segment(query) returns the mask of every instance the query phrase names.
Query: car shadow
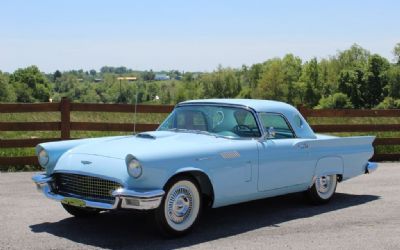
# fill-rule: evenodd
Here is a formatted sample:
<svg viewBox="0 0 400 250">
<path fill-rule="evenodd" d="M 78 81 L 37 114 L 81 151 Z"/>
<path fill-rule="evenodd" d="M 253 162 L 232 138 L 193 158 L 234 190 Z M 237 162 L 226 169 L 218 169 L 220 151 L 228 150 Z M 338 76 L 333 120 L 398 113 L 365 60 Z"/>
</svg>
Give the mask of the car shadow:
<svg viewBox="0 0 400 250">
<path fill-rule="evenodd" d="M 304 200 L 302 194 L 293 194 L 250 202 L 214 209 L 207 210 L 203 215 L 199 223 L 189 235 L 176 239 L 166 240 L 160 236 L 153 221 L 152 213 L 112 212 L 107 212 L 92 218 L 80 219 L 71 217 L 52 223 L 48 222 L 29 226 L 34 233 L 44 232 L 76 242 L 92 246 L 114 249 L 126 248 L 155 249 L 168 249 L 186 247 L 213 240 L 243 233 L 265 227 L 279 227 L 281 223 L 301 218 L 305 218 L 360 205 L 379 199 L 379 196 L 369 195 L 360 195 L 337 193 L 332 201 L 328 204 L 320 206 L 310 206 Z"/>
</svg>

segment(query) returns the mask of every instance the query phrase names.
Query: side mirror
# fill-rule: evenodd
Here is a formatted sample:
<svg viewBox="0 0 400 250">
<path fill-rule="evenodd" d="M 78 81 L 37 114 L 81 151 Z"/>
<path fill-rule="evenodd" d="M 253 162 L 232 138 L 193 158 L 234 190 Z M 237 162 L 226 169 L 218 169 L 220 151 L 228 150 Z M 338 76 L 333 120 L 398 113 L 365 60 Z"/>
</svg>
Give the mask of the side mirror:
<svg viewBox="0 0 400 250">
<path fill-rule="evenodd" d="M 269 127 L 266 131 L 266 135 L 265 133 L 261 138 L 262 141 L 268 139 L 274 139 L 276 134 L 276 132 L 274 128 L 273 127 Z"/>
</svg>

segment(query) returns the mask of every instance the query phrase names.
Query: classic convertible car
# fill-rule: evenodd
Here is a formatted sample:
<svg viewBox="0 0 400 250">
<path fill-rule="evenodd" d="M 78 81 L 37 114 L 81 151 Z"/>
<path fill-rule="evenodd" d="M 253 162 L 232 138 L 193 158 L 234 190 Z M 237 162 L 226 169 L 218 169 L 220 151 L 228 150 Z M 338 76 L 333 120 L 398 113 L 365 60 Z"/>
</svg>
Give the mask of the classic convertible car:
<svg viewBox="0 0 400 250">
<path fill-rule="evenodd" d="M 92 216 L 102 211 L 122 209 L 143 210 L 150 210 L 154 211 L 156 221 L 163 233 L 173 236 L 178 236 L 187 233 L 197 221 L 203 207 L 208 206 L 214 208 L 242 202 L 296 192 L 305 192 L 310 201 L 315 204 L 327 203 L 333 196 L 338 182 L 375 170 L 378 164 L 367 161 L 373 156 L 373 136 L 346 137 L 342 138 L 314 133 L 300 113 L 292 106 L 281 102 L 261 100 L 229 99 L 211 99 L 180 102 L 157 130 L 134 135 L 74 140 L 38 144 L 36 148 L 39 162 L 46 172 L 35 175 L 33 179 L 37 186 L 47 197 L 60 202 L 67 212 L 77 217 Z"/>
</svg>

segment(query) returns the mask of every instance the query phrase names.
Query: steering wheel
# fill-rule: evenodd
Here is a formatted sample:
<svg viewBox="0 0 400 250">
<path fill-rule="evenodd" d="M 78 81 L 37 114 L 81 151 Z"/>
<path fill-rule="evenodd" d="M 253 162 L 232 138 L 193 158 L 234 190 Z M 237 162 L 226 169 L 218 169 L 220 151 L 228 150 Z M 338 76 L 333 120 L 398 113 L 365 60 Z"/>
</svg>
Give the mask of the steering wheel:
<svg viewBox="0 0 400 250">
<path fill-rule="evenodd" d="M 238 133 L 249 132 L 253 132 L 251 128 L 249 126 L 245 125 L 238 125 L 240 124 L 236 125 L 233 129 L 235 133 L 240 132 Z"/>
</svg>

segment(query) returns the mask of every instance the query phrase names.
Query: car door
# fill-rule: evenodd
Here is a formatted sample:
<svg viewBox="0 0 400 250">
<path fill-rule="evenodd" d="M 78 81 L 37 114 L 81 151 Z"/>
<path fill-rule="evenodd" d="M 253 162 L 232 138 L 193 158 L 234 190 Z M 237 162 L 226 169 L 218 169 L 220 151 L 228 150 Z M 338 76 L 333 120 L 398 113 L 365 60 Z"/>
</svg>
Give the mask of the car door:
<svg viewBox="0 0 400 250">
<path fill-rule="evenodd" d="M 260 120 L 265 131 L 270 131 L 270 137 L 258 143 L 259 156 L 258 181 L 258 191 L 264 191 L 300 185 L 304 185 L 310 182 L 313 170 L 313 162 L 310 158 L 308 143 L 301 143 L 302 139 L 297 138 L 293 130 L 287 120 L 282 114 L 272 113 L 259 113 Z"/>
</svg>

